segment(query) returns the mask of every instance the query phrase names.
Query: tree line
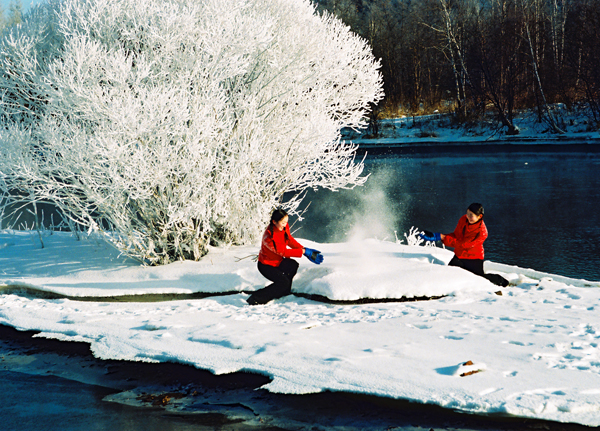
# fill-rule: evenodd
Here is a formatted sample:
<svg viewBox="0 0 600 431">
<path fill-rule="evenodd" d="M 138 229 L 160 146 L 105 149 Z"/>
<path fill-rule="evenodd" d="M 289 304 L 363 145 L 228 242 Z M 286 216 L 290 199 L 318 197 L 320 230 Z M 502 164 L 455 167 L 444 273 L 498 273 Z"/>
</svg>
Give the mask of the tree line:
<svg viewBox="0 0 600 431">
<path fill-rule="evenodd" d="M 546 121 L 552 130 L 560 133 L 562 125 L 551 108 L 560 102 L 568 108 L 584 106 L 593 123 L 600 123 L 600 0 L 317 0 L 317 7 L 322 12 L 329 12 L 337 16 L 371 44 L 375 56 L 381 59 L 386 97 L 377 108 L 388 115 L 428 113 L 436 110 L 454 112 L 459 120 L 467 121 L 481 117 L 486 111 L 493 110 L 508 131 L 516 133 L 512 117 L 518 109 L 535 109 L 540 121 Z"/>
</svg>

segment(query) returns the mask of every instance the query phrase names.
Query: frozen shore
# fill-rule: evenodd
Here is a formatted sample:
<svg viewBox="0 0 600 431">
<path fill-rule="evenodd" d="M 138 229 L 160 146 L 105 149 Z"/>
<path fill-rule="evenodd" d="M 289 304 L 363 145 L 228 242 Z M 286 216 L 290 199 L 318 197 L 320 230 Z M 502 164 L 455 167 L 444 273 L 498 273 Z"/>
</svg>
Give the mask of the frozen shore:
<svg viewBox="0 0 600 431">
<path fill-rule="evenodd" d="M 33 232 L 2 232 L 0 240 L 1 285 L 8 289 L 0 298 L 0 323 L 17 329 L 39 331 L 37 337 L 87 343 L 96 359 L 185 364 L 220 375 L 244 371 L 269 378 L 260 388 L 278 394 L 350 393 L 429 404 L 469 413 L 506 415 L 596 426 L 600 425 L 600 319 L 596 310 L 600 307 L 599 282 L 576 280 L 486 261 L 486 271 L 502 273 L 513 285 L 503 290 L 483 279 L 445 264 L 453 254 L 447 250 L 370 240 L 355 243 L 321 244 L 302 241 L 323 251 L 326 261 L 319 268 L 302 259 L 294 291 L 300 294 L 320 295 L 336 301 L 354 301 L 361 298 L 390 300 L 422 296 L 444 296 L 436 301 L 328 304 L 292 295 L 264 306 L 246 306 L 247 293 L 265 285 L 250 258 L 238 260 L 258 251 L 255 246 L 213 250 L 199 262 L 181 262 L 162 267 L 143 267 L 124 258 L 104 243 L 90 239 L 77 241 L 69 234 L 56 232 L 45 237 L 43 249 Z M 143 301 L 146 295 L 187 295 L 200 292 L 211 293 L 216 296 L 156 302 L 108 302 L 105 298 L 136 294 Z M 28 287 L 25 295 L 18 289 Z"/>
<path fill-rule="evenodd" d="M 380 120 L 378 135 L 373 137 L 368 131 L 360 133 L 349 131 L 344 138 L 351 140 L 362 149 L 377 148 L 399 149 L 404 148 L 429 146 L 436 147 L 440 145 L 481 146 L 500 145 L 518 147 L 524 145 L 544 143 L 548 145 L 580 144 L 589 147 L 600 143 L 600 132 L 591 124 L 589 119 L 577 112 L 563 112 L 564 133 L 550 133 L 547 124 L 539 122 L 535 113 L 526 111 L 517 114 L 514 120 L 519 131 L 518 135 L 507 135 L 504 129 L 499 126 L 496 120 L 492 117 L 469 126 L 452 124 L 452 114 L 438 114 Z"/>
<path fill-rule="evenodd" d="M 4 389 L 16 402 L 4 403 L 0 410 L 4 426 L 23 429 L 24 418 L 31 429 L 47 429 L 49 423 L 57 421 L 57 429 L 64 429 L 62 410 L 68 407 L 71 419 L 78 421 L 78 431 L 94 427 L 136 430 L 185 429 L 235 431 L 263 429 L 294 430 L 327 429 L 340 431 L 398 429 L 405 431 L 420 431 L 424 429 L 524 431 L 534 429 L 554 431 L 583 431 L 590 428 L 580 425 L 497 415 L 470 415 L 428 404 L 415 404 L 408 401 L 342 392 L 327 392 L 300 396 L 271 393 L 258 388 L 270 379 L 263 376 L 241 372 L 219 376 L 184 364 L 164 363 L 154 364 L 123 361 L 102 360 L 94 357 L 85 343 L 69 342 L 36 337 L 35 331 L 19 331 L 0 324 L 0 365 L 9 375 L 3 374 Z M 36 385 L 35 398 L 29 395 L 31 383 Z M 96 401 L 87 394 L 102 398 Z M 17 381 L 25 385 L 22 389 Z"/>
</svg>

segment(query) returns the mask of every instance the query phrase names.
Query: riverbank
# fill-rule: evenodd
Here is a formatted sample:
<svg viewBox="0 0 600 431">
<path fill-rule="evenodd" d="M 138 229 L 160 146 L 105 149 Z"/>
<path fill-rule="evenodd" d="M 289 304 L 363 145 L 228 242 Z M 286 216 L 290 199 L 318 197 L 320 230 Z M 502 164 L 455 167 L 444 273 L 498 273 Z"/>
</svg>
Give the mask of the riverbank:
<svg viewBox="0 0 600 431">
<path fill-rule="evenodd" d="M 254 247 L 216 248 L 199 262 L 179 262 L 161 267 L 143 267 L 122 257 L 108 245 L 93 238 L 78 240 L 66 232 L 51 232 L 44 237 L 44 248 L 40 247 L 37 233 L 4 232 L 0 239 L 0 259 L 4 273 L 0 283 L 11 288 L 0 296 L 0 323 L 19 329 L 39 332 L 35 338 L 86 343 L 96 359 L 146 368 L 146 363 L 181 364 L 212 373 L 218 377 L 246 373 L 261 377 L 249 394 L 269 393 L 267 400 L 292 399 L 300 404 L 334 393 L 362 399 L 395 400 L 408 406 L 431 406 L 489 417 L 515 417 L 596 426 L 600 424 L 597 330 L 600 325 L 596 311 L 600 306 L 599 283 L 557 276 L 486 261 L 486 271 L 500 273 L 513 284 L 504 290 L 471 273 L 446 265 L 452 254 L 449 250 L 415 245 L 413 234 L 406 237 L 410 245 L 369 239 L 339 244 L 319 244 L 297 238 L 304 244 L 322 250 L 326 260 L 320 267 L 302 259 L 294 287 L 294 293 L 323 296 L 336 303 L 326 303 L 292 295 L 263 306 L 249 307 L 246 302 L 249 293 L 265 285 L 250 258 Z M 250 414 L 247 420 L 262 419 L 261 425 L 280 426 L 274 414 L 254 414 L 261 409 L 238 407 L 246 395 L 227 391 L 223 403 L 239 414 Z M 138 391 L 110 397 L 120 403 L 140 403 Z M 388 302 L 390 298 L 444 296 L 436 301 Z M 105 298 L 139 294 L 140 301 L 110 302 Z M 192 398 L 193 405 L 205 410 L 216 403 L 209 400 L 198 403 Z M 149 302 L 145 296 L 167 294 L 169 300 Z M 189 298 L 194 291 L 213 294 L 204 298 Z M 288 413 L 306 416 L 306 406 Z M 347 303 L 369 297 L 370 303 Z M 47 291 L 64 297 L 45 297 Z M 311 407 L 320 412 L 318 401 Z"/>
<path fill-rule="evenodd" d="M 547 124 L 543 122 L 539 122 L 536 113 L 527 111 L 517 113 L 514 121 L 519 133 L 515 135 L 509 135 L 504 128 L 499 126 L 494 116 L 490 115 L 480 121 L 467 124 L 454 124 L 452 114 L 438 114 L 380 120 L 376 135 L 370 130 L 359 133 L 352 131 L 347 131 L 343 138 L 357 143 L 360 149 L 374 148 L 379 149 L 387 147 L 391 149 L 402 148 L 406 146 L 469 145 L 483 146 L 488 145 L 524 145 L 541 142 L 550 142 L 554 144 L 586 144 L 595 145 L 600 143 L 600 132 L 582 112 L 575 111 L 569 112 L 563 109 L 561 113 L 561 122 L 564 134 L 551 132 Z"/>
<path fill-rule="evenodd" d="M 135 362 L 102 360 L 94 357 L 85 343 L 59 341 L 36 337 L 34 331 L 19 331 L 0 324 L 0 365 L 5 373 L 0 373 L 0 379 L 12 379 L 13 385 L 3 385 L 10 401 L 0 405 L 0 414 L 4 426 L 19 425 L 20 429 L 70 430 L 103 429 L 118 429 L 158 431 L 167 428 L 173 431 L 193 429 L 198 431 L 219 429 L 223 431 L 324 429 L 351 431 L 393 429 L 412 431 L 428 429 L 521 431 L 539 429 L 554 431 L 581 431 L 590 429 L 581 425 L 495 415 L 487 416 L 465 414 L 431 405 L 417 404 L 402 400 L 340 392 L 328 392 L 301 396 L 274 394 L 259 388 L 269 380 L 263 376 L 240 372 L 218 376 L 188 365 L 168 363 L 152 364 Z M 26 389 L 14 381 L 29 383 Z M 37 409 L 32 412 L 29 403 L 35 404 Z M 66 424 L 65 409 L 71 424 Z M 32 391 L 29 384 L 35 385 L 37 390 Z M 35 399 L 25 394 L 36 393 Z"/>
</svg>

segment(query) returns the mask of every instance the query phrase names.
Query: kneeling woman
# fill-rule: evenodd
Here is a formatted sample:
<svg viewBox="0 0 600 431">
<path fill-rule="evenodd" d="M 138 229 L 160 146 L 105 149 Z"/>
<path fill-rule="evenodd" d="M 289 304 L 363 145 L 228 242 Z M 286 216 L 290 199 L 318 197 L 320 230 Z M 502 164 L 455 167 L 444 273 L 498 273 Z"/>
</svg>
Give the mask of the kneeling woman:
<svg viewBox="0 0 600 431">
<path fill-rule="evenodd" d="M 312 263 L 320 264 L 323 260 L 322 254 L 316 250 L 305 248 L 294 239 L 290 232 L 288 222 L 289 217 L 283 209 L 277 209 L 273 213 L 268 227 L 263 235 L 260 252 L 258 258 L 258 270 L 262 275 L 273 283 L 253 293 L 247 300 L 248 304 L 252 305 L 265 304 L 274 299 L 282 297 L 291 293 L 292 280 L 296 274 L 299 264 L 293 257 L 299 258 L 305 255 Z"/>
<path fill-rule="evenodd" d="M 465 215 L 461 217 L 454 231 L 449 234 L 433 233 L 425 231 L 420 238 L 430 241 L 442 240 L 443 244 L 449 247 L 453 247 L 455 254 L 448 265 L 451 266 L 457 266 L 487 279 L 493 283 L 504 287 L 508 285 L 508 281 L 497 274 L 485 274 L 483 269 L 484 255 L 483 243 L 488 238 L 488 232 L 485 223 L 483 222 L 484 210 L 482 205 L 478 203 L 472 203 L 468 208 Z"/>
</svg>

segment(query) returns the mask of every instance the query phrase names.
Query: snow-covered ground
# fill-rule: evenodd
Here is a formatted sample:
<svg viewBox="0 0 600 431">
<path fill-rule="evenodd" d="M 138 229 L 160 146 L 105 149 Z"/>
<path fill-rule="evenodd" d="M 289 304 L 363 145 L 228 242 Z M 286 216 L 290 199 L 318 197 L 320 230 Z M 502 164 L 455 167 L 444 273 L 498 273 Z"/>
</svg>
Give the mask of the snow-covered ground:
<svg viewBox="0 0 600 431">
<path fill-rule="evenodd" d="M 345 138 L 350 139 L 364 148 L 371 146 L 387 146 L 391 147 L 420 144 L 486 144 L 510 143 L 518 144 L 541 141 L 545 142 L 564 143 L 575 141 L 579 142 L 596 143 L 600 141 L 600 132 L 592 119 L 587 116 L 585 112 L 578 110 L 569 111 L 561 105 L 556 105 L 554 112 L 561 128 L 564 133 L 552 133 L 546 121 L 540 122 L 536 112 L 530 111 L 517 112 L 513 121 L 519 131 L 518 135 L 507 135 L 505 128 L 500 126 L 496 117 L 490 112 L 483 120 L 461 125 L 454 124 L 450 114 L 437 114 L 389 119 L 382 119 L 379 124 L 379 136 L 373 136 L 372 131 L 368 130 L 360 134 L 349 131 Z"/>
<path fill-rule="evenodd" d="M 501 413 L 595 426 L 600 425 L 600 282 L 571 279 L 486 261 L 486 271 L 502 273 L 512 284 L 503 289 L 467 272 L 445 265 L 453 255 L 449 250 L 371 240 L 334 244 L 320 244 L 299 240 L 322 251 L 326 261 L 317 267 L 303 257 L 293 289 L 296 293 L 320 295 L 340 302 L 326 303 L 291 295 L 263 306 L 247 306 L 248 292 L 266 285 L 249 256 L 257 252 L 257 246 L 213 250 L 199 262 L 182 262 L 160 267 L 143 267 L 121 256 L 105 243 L 90 238 L 78 241 L 68 233 L 44 234 L 43 249 L 36 232 L 0 231 L 0 285 L 5 286 L 0 297 L 0 323 L 22 330 L 37 330 L 44 337 L 86 342 L 98 358 L 159 362 L 181 362 L 220 374 L 243 370 L 264 374 L 273 379 L 264 387 L 272 392 L 302 394 L 331 390 L 360 393 L 412 400 L 473 413 Z M 107 302 L 103 296 L 191 293 L 197 292 L 230 293 L 206 298 L 156 302 Z M 439 300 L 408 302 L 351 303 L 360 298 L 394 298 L 444 295 Z M 31 292 L 47 291 L 66 296 L 55 300 Z M 77 297 L 98 297 L 98 301 L 79 301 Z"/>
</svg>

